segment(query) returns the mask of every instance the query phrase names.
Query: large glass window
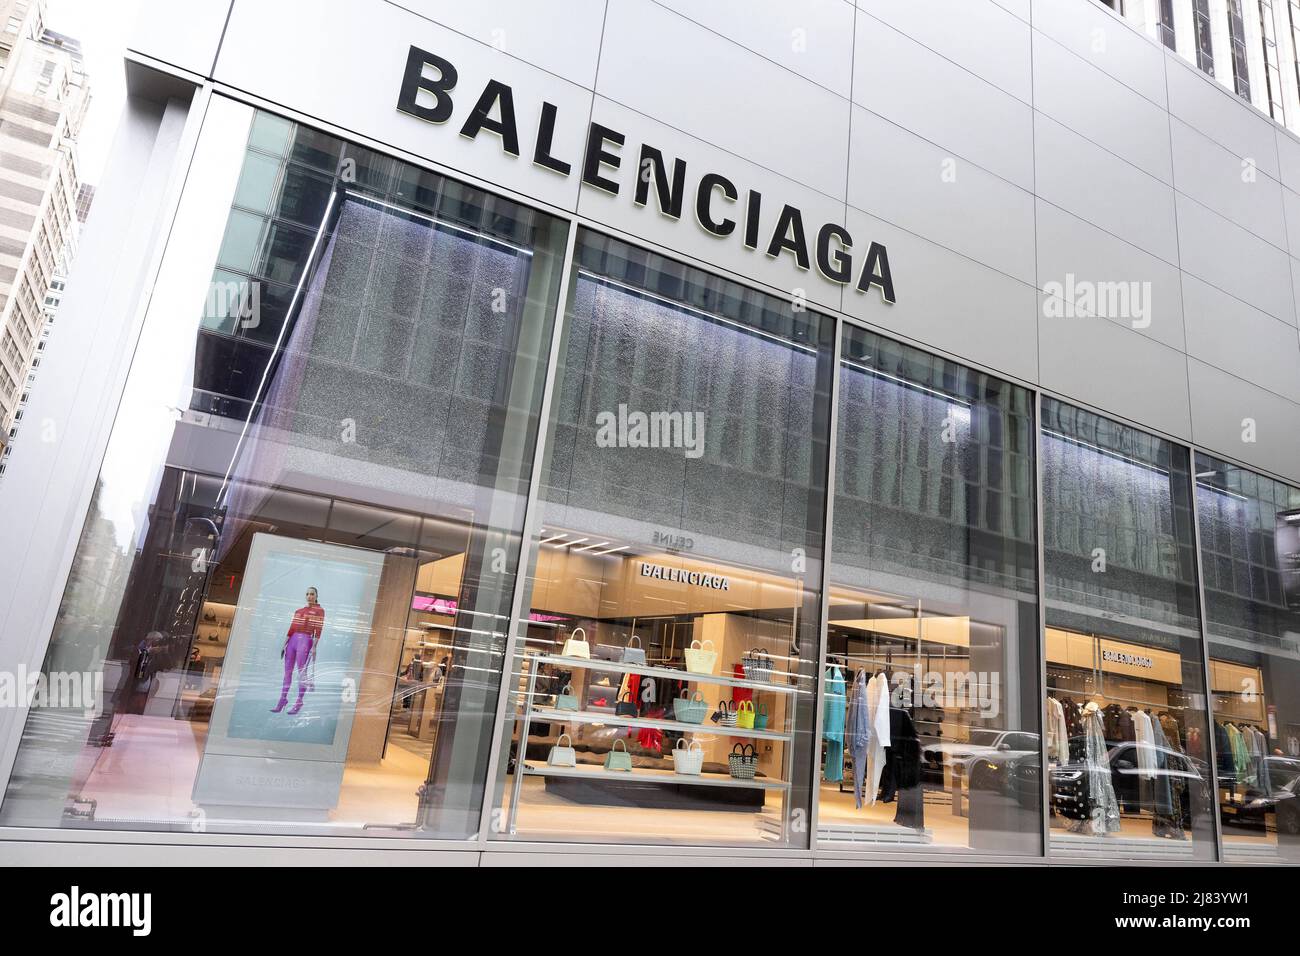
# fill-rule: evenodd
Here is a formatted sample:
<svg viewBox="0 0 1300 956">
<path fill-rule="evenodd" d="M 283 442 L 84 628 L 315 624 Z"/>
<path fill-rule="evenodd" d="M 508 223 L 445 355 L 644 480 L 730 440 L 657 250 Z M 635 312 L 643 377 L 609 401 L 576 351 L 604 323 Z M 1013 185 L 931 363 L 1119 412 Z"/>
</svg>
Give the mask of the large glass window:
<svg viewBox="0 0 1300 956">
<path fill-rule="evenodd" d="M 154 315 L 146 325 L 80 540 L 44 666 L 48 681 L 83 673 L 102 683 L 102 709 L 49 705 L 31 711 L 0 818 L 13 825 L 468 836 L 477 829 L 543 382 L 565 241 L 564 223 L 264 112 L 255 117 L 211 286 L 193 291 L 193 311 Z"/>
<path fill-rule="evenodd" d="M 806 846 L 819 619 L 833 333 L 830 319 L 586 230 L 579 235 L 556 382 L 529 569 L 499 756 L 497 834 L 501 838 Z"/>
<path fill-rule="evenodd" d="M 1040 853 L 1042 841 L 1039 722 L 1033 399 L 1025 389 L 856 328 L 844 329 L 839 376 L 836 466 L 817 836 L 821 846 L 936 847 L 1000 853 Z"/>
<path fill-rule="evenodd" d="M 1271 861 L 1300 862 L 1300 669 L 1300 489 L 1201 453 L 1196 458 L 1197 497 L 1206 609 L 1214 747 L 1225 860 L 1232 862 Z M 1208 760 L 1208 746 L 1199 743 L 1201 757 Z"/>
<path fill-rule="evenodd" d="M 1207 734 L 1189 454 L 1184 447 L 1055 400 L 1042 399 L 1042 493 L 1046 611 L 1046 744 L 1049 772 L 1051 851 L 1118 858 L 1214 859 L 1210 769 L 1204 748 Z"/>
</svg>

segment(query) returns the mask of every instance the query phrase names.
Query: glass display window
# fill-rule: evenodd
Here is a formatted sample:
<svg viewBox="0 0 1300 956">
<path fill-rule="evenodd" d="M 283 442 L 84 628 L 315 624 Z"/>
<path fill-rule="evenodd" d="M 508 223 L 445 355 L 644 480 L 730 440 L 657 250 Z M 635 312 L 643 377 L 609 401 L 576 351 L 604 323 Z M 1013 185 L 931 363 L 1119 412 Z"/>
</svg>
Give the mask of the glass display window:
<svg viewBox="0 0 1300 956">
<path fill-rule="evenodd" d="M 42 673 L 51 684 L 81 674 L 98 690 L 92 707 L 39 701 L 29 715 L 0 818 L 7 825 L 465 838 L 478 830 L 522 526 L 567 227 L 557 220 L 279 117 L 218 100 L 213 113 L 243 118 L 244 149 L 209 284 L 174 295 L 177 274 L 192 269 L 183 241 L 169 248 L 72 565 Z M 205 129 L 196 162 L 212 172 L 218 153 L 233 158 L 224 122 Z M 211 201 L 202 182 L 182 196 L 181 217 Z"/>
<path fill-rule="evenodd" d="M 1208 643 L 1213 745 L 1224 858 L 1228 862 L 1300 862 L 1300 791 L 1300 715 L 1295 694 L 1300 685 L 1300 489 L 1200 452 L 1196 458 L 1196 505 L 1199 522 Z M 1198 744 L 1206 760 L 1209 748 L 1203 740 Z"/>
<path fill-rule="evenodd" d="M 506 839 L 807 846 L 809 786 L 820 615 L 820 586 L 833 336 L 830 319 L 585 230 L 579 237 L 539 497 L 539 512 L 499 752 L 497 836 Z"/>
<path fill-rule="evenodd" d="M 1046 685 L 1045 716 L 1048 769 L 1050 848 L 1055 853 L 1116 859 L 1213 860 L 1215 845 L 1211 800 L 1213 777 L 1204 746 L 1207 729 L 1189 453 L 1184 447 L 1055 400 L 1044 398 L 1041 440 L 1046 598 Z"/>
<path fill-rule="evenodd" d="M 1004 854 L 1041 853 L 1039 709 L 1034 701 L 1038 667 L 1033 395 L 996 378 L 849 326 L 844 330 L 840 369 L 829 605 L 821 719 L 817 841 L 825 849 L 953 849 Z"/>
</svg>

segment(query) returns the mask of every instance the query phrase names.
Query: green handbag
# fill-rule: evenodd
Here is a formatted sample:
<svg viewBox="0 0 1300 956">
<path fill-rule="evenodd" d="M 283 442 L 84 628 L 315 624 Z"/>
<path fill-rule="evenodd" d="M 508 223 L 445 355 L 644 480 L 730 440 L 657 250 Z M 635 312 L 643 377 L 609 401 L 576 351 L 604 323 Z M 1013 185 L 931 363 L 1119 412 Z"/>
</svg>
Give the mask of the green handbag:
<svg viewBox="0 0 1300 956">
<path fill-rule="evenodd" d="M 769 713 L 766 703 L 760 703 L 754 718 L 754 729 L 764 730 L 768 727 Z"/>
<path fill-rule="evenodd" d="M 577 696 L 573 693 L 573 689 L 570 684 L 566 684 L 558 695 L 556 695 L 556 710 L 575 711 L 579 711 L 579 704 Z"/>
<path fill-rule="evenodd" d="M 701 724 L 708 712 L 708 704 L 698 691 L 690 698 L 688 689 L 683 689 L 680 696 L 674 699 L 673 703 L 674 715 L 677 721 L 692 724 Z"/>
<path fill-rule="evenodd" d="M 631 756 L 627 751 L 624 742 L 620 739 L 616 739 L 613 746 L 605 757 L 604 768 L 611 771 L 631 772 L 633 768 Z"/>
</svg>

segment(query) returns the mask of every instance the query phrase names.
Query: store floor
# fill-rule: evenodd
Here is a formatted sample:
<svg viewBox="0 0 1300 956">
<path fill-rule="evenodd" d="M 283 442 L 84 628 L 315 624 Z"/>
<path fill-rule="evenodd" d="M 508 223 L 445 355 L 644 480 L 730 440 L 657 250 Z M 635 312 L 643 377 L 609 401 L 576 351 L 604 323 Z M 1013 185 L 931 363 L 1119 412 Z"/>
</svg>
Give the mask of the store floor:
<svg viewBox="0 0 1300 956">
<path fill-rule="evenodd" d="M 888 844 L 966 847 L 968 838 L 968 822 L 966 817 L 953 815 L 950 795 L 937 791 L 925 791 L 924 828 L 920 830 L 895 824 L 894 819 L 899 805 L 895 802 L 874 804 L 856 809 L 851 783 L 847 783 L 843 793 L 837 784 L 823 784 L 820 789 L 820 802 L 818 814 L 819 838 L 824 842 L 839 843 L 843 837 L 855 836 L 847 842 L 860 843 L 862 837 Z M 848 831 L 859 828 L 866 832 L 854 834 Z"/>
<path fill-rule="evenodd" d="M 526 777 L 523 784 L 516 839 L 549 839 L 582 842 L 631 843 L 648 841 L 689 844 L 749 844 L 779 840 L 782 816 L 782 797 L 776 792 L 767 792 L 764 809 L 757 813 L 708 810 L 660 809 L 622 806 L 596 806 L 576 803 L 546 791 L 544 777 Z"/>
<path fill-rule="evenodd" d="M 207 732 L 207 724 L 154 716 L 124 715 L 115 720 L 113 745 L 100 750 L 80 794 L 96 801 L 96 822 L 130 826 L 171 826 L 188 821 L 195 808 L 191 795 Z M 426 777 L 431 744 L 393 732 L 385 759 L 377 764 L 352 764 L 345 768 L 339 802 L 325 827 L 353 831 L 364 825 L 395 826 L 414 821 L 418 802 L 416 791 Z"/>
<path fill-rule="evenodd" d="M 191 794 L 206 735 L 207 724 L 154 716 L 129 714 L 117 717 L 113 723 L 113 745 L 98 750 L 94 765 L 80 794 L 96 801 L 95 821 L 147 825 L 169 824 L 187 820 L 194 809 Z"/>
</svg>

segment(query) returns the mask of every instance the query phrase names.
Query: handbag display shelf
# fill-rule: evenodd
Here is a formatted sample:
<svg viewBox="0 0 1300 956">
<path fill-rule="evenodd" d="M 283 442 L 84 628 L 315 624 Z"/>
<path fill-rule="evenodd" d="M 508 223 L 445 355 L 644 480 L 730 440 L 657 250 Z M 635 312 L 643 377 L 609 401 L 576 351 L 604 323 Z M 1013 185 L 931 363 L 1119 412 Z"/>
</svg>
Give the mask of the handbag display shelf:
<svg viewBox="0 0 1300 956">
<path fill-rule="evenodd" d="M 789 744 L 794 738 L 793 726 L 783 730 L 724 727 L 708 723 L 700 724 L 662 718 L 622 717 L 605 712 L 564 711 L 534 706 L 536 683 L 540 668 L 547 665 L 564 669 L 617 674 L 636 674 L 662 679 L 728 687 L 740 687 L 792 697 L 800 689 L 790 682 L 761 682 L 720 674 L 700 674 L 676 668 L 540 654 L 528 655 L 529 668 L 519 735 L 521 752 L 526 752 L 533 721 L 578 724 L 598 724 L 612 727 L 649 728 L 707 737 L 711 736 L 753 740 L 772 740 Z M 517 818 L 524 776 L 578 779 L 595 783 L 634 780 L 639 784 L 788 791 L 793 746 L 784 746 L 783 751 L 784 768 L 781 779 L 769 776 L 757 776 L 753 779 L 737 779 L 729 774 L 706 771 L 686 778 L 669 767 L 661 769 L 638 769 L 634 774 L 587 764 L 570 767 L 547 766 L 543 761 L 523 760 L 515 774 L 506 830 L 513 834 L 517 832 Z M 792 717 L 794 710 L 792 699 L 785 712 Z"/>
</svg>

